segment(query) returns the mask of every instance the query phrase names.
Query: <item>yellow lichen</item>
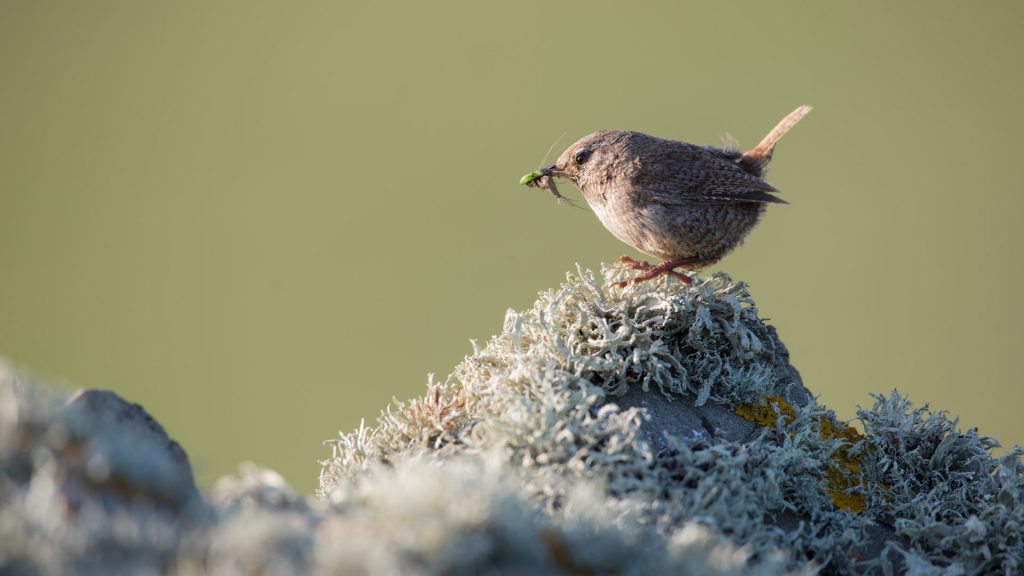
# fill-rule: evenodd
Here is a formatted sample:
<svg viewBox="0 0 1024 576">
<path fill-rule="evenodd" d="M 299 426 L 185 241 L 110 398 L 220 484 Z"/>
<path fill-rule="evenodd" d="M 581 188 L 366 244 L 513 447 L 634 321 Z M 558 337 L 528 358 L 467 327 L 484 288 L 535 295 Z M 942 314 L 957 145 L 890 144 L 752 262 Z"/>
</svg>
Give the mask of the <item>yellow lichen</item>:
<svg viewBox="0 0 1024 576">
<path fill-rule="evenodd" d="M 851 456 L 848 449 L 863 437 L 857 430 L 838 421 L 828 414 L 819 418 L 814 430 L 823 439 L 841 439 L 845 441 L 830 457 L 831 465 L 825 470 L 825 476 L 832 502 L 838 508 L 861 514 L 866 508 L 866 502 L 863 494 L 850 493 L 852 489 L 860 485 L 861 481 L 860 476 L 862 460 L 859 455 Z M 785 424 L 791 423 L 796 417 L 796 410 L 779 395 L 767 396 L 762 404 L 739 404 L 735 411 L 737 415 L 760 426 L 773 426 L 781 415 Z"/>
<path fill-rule="evenodd" d="M 770 426 L 775 424 L 779 415 L 783 416 L 784 422 L 789 423 L 795 418 L 796 414 L 795 410 L 779 395 L 766 396 L 763 404 L 741 404 L 737 406 L 735 412 L 743 418 L 760 426 Z"/>
</svg>

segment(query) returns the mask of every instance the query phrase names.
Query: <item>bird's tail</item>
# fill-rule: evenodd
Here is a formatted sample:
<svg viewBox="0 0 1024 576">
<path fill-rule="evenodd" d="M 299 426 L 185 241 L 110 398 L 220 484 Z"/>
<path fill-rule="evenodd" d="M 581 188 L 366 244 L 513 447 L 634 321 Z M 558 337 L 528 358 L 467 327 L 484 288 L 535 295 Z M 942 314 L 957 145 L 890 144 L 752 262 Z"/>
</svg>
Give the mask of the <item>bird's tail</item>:
<svg viewBox="0 0 1024 576">
<path fill-rule="evenodd" d="M 764 175 L 771 160 L 774 148 L 780 139 L 805 116 L 813 109 L 808 105 L 802 105 L 786 116 L 768 133 L 756 147 L 742 154 L 738 162 L 747 171 L 760 177 Z"/>
</svg>

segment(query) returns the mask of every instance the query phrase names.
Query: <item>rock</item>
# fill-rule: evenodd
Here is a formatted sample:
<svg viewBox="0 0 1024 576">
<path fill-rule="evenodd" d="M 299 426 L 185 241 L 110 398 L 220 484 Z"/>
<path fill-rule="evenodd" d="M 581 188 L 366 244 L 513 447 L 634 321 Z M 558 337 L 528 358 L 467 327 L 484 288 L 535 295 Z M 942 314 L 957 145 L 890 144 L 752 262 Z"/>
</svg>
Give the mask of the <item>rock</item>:
<svg viewBox="0 0 1024 576">
<path fill-rule="evenodd" d="M 107 507 L 129 506 L 145 503 L 173 512 L 183 512 L 190 503 L 200 502 L 188 456 L 178 443 L 169 437 L 161 425 L 140 405 L 128 402 L 110 390 L 87 389 L 74 394 L 47 434 L 64 470 L 63 490 L 71 507 L 76 508 L 85 500 L 100 502 Z"/>
<path fill-rule="evenodd" d="M 646 417 L 642 425 L 645 439 L 658 450 L 667 449 L 665 435 L 681 438 L 722 439 L 732 442 L 748 441 L 758 428 L 756 424 L 736 413 L 735 407 L 726 403 L 710 400 L 698 406 L 698 400 L 692 396 L 669 396 L 662 394 L 654 394 L 634 386 L 621 395 L 607 399 L 623 408 L 637 407 L 645 411 Z M 788 353 L 781 341 L 777 341 L 781 363 L 778 369 L 781 375 L 771 392 L 793 406 L 805 406 L 812 398 L 812 394 L 804 387 L 798 370 L 788 363 Z M 774 328 L 768 326 L 768 333 L 777 338 Z"/>
<path fill-rule="evenodd" d="M 530 311 L 508 313 L 503 331 L 466 358 L 444 382 L 429 382 L 426 396 L 390 405 L 375 423 L 329 442 L 333 453 L 322 462 L 320 499 L 302 497 L 275 472 L 248 465 L 198 498 L 186 454 L 143 409 L 105 390 L 80 391 L 72 400 L 20 381 L 0 365 L 0 574 L 378 574 L 572 573 L 749 575 L 942 573 L 1017 574 L 1024 568 L 1024 465 L 1020 448 L 994 456 L 997 443 L 895 393 L 876 396 L 874 407 L 858 411 L 863 433 L 840 421 L 805 388 L 774 328 L 763 322 L 746 287 L 719 275 L 685 286 L 673 281 L 610 290 L 625 271 L 609 267 L 601 279 L 584 271 L 542 295 Z"/>
<path fill-rule="evenodd" d="M 199 534 L 210 514 L 196 488 L 186 453 L 141 406 L 127 402 L 111 391 L 87 390 L 76 393 L 69 402 L 64 394 L 42 387 L 20 378 L 0 363 L 0 566 L 0 574 L 157 574 L 166 572 L 175 562 L 184 535 Z"/>
<path fill-rule="evenodd" d="M 23 489 L 42 472 L 51 479 L 63 498 L 66 510 L 73 513 L 87 502 L 110 508 L 129 508 L 143 504 L 176 514 L 183 512 L 192 504 L 201 503 L 187 455 L 178 443 L 168 437 L 162 426 L 139 405 L 128 402 L 109 390 L 82 390 L 73 395 L 63 407 L 54 407 L 58 401 L 50 394 L 43 394 L 36 388 L 15 380 L 8 374 L 8 379 L 0 384 L 0 429 L 4 432 L 0 447 L 10 479 Z"/>
</svg>

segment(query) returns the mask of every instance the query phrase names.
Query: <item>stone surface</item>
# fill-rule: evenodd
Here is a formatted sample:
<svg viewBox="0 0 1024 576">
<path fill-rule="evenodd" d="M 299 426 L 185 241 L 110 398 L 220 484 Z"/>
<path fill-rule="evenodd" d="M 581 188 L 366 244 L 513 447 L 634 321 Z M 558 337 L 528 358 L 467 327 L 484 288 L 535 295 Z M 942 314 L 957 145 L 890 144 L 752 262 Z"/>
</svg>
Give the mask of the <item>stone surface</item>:
<svg viewBox="0 0 1024 576">
<path fill-rule="evenodd" d="M 131 403 L 109 390 L 87 389 L 74 394 L 51 428 L 50 434 L 66 468 L 65 491 L 73 503 L 86 498 L 94 498 L 109 506 L 131 505 L 142 501 L 173 511 L 183 511 L 189 504 L 200 500 L 188 456 L 178 443 L 169 437 L 162 426 L 139 404 Z"/>
</svg>

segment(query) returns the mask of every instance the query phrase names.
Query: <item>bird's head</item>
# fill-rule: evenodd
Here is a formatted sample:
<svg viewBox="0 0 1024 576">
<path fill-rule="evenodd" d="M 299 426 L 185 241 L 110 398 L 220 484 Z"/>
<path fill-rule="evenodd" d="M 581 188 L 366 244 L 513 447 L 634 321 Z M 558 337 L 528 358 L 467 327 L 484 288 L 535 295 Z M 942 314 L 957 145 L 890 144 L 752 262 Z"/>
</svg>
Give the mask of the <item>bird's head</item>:
<svg viewBox="0 0 1024 576">
<path fill-rule="evenodd" d="M 623 141 L 630 133 L 622 131 L 600 131 L 585 136 L 565 150 L 554 164 L 532 172 L 521 179 L 520 184 L 528 185 L 535 180 L 545 176 L 566 178 L 572 181 L 582 190 L 587 184 L 606 181 L 611 178 L 615 161 L 622 157 Z"/>
</svg>

